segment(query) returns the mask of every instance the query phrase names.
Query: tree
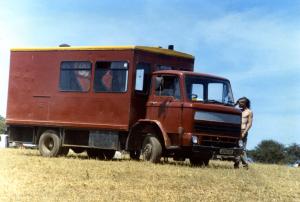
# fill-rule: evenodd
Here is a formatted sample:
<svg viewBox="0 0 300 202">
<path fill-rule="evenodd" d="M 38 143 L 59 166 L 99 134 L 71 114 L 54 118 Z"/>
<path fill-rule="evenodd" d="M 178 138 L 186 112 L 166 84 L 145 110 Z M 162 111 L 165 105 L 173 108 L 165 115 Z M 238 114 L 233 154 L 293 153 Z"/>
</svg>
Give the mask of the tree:
<svg viewBox="0 0 300 202">
<path fill-rule="evenodd" d="M 292 163 L 296 161 L 296 160 L 300 160 L 300 145 L 299 145 L 295 143 L 292 144 L 285 149 L 286 155 L 287 156 L 286 159 L 287 162 Z"/>
<path fill-rule="evenodd" d="M 3 118 L 0 114 L 0 134 L 3 134 L 5 131 L 5 126 L 6 128 L 5 123 L 5 118 Z"/>
<path fill-rule="evenodd" d="M 265 163 L 285 163 L 286 159 L 286 154 L 284 145 L 280 143 L 273 140 L 263 140 L 259 145 L 255 147 L 255 149 L 249 152 L 250 155 L 255 161 Z"/>
</svg>

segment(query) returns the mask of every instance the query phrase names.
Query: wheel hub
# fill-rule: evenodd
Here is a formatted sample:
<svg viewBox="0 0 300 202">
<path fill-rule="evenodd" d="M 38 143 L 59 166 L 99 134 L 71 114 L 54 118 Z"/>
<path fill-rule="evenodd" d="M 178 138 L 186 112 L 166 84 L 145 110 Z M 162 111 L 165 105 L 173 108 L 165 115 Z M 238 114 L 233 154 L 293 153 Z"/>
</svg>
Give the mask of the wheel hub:
<svg viewBox="0 0 300 202">
<path fill-rule="evenodd" d="M 48 138 L 46 142 L 45 140 L 45 146 L 50 152 L 54 147 L 54 143 L 53 139 L 49 138 L 49 140 Z"/>
<path fill-rule="evenodd" d="M 144 159 L 149 160 L 152 152 L 152 145 L 150 144 L 148 144 L 144 147 L 143 152 Z"/>
</svg>

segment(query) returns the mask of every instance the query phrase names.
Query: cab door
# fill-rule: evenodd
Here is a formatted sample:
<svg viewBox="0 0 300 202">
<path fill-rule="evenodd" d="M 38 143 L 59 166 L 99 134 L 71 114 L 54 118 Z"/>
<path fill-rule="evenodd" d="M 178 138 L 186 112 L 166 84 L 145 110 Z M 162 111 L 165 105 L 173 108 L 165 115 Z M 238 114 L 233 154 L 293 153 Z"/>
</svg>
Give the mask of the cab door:
<svg viewBox="0 0 300 202">
<path fill-rule="evenodd" d="M 152 93 L 148 101 L 147 106 L 147 118 L 154 120 L 158 120 L 162 125 L 164 129 L 168 134 L 170 138 L 172 143 L 179 143 L 178 134 L 178 129 L 182 124 L 182 109 L 183 103 L 182 94 L 180 86 L 180 78 L 176 75 L 154 75 L 152 82 Z M 157 80 L 161 80 L 160 85 L 157 84 Z"/>
</svg>

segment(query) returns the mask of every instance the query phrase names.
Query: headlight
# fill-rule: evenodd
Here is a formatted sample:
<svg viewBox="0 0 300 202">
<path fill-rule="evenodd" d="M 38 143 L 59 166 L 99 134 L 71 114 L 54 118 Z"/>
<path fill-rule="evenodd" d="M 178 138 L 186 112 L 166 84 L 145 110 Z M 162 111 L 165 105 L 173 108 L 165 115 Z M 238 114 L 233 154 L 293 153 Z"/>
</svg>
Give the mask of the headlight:
<svg viewBox="0 0 300 202">
<path fill-rule="evenodd" d="M 193 144 L 197 144 L 198 142 L 198 137 L 196 136 L 192 136 L 192 142 Z"/>
<path fill-rule="evenodd" d="M 239 147 L 244 147 L 244 144 L 242 140 L 239 140 L 238 143 Z"/>
</svg>

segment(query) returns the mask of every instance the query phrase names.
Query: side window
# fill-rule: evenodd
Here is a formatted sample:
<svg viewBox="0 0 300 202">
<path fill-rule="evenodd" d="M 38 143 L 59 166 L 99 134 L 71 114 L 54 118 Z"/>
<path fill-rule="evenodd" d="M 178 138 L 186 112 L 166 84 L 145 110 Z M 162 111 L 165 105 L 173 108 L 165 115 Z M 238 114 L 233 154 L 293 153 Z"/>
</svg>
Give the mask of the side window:
<svg viewBox="0 0 300 202">
<path fill-rule="evenodd" d="M 91 68 L 92 64 L 90 62 L 84 61 L 66 61 L 61 63 L 60 70 L 60 82 L 59 86 L 61 91 L 68 91 L 85 92 L 89 91 L 90 87 L 91 73 Z"/>
<path fill-rule="evenodd" d="M 148 93 L 150 84 L 150 73 L 151 65 L 147 63 L 139 63 L 136 68 L 136 75 L 135 88 L 136 92 L 143 93 Z"/>
<path fill-rule="evenodd" d="M 155 94 L 159 96 L 171 96 L 177 99 L 180 99 L 180 88 L 179 81 L 178 77 L 174 76 L 163 76 L 162 85 L 160 88 L 156 89 L 155 90 Z"/>
<path fill-rule="evenodd" d="M 112 62 L 96 62 L 95 68 L 94 89 L 95 92 L 126 92 L 127 90 L 128 76 L 128 63 L 123 61 L 116 61 Z"/>
</svg>

